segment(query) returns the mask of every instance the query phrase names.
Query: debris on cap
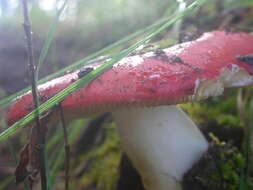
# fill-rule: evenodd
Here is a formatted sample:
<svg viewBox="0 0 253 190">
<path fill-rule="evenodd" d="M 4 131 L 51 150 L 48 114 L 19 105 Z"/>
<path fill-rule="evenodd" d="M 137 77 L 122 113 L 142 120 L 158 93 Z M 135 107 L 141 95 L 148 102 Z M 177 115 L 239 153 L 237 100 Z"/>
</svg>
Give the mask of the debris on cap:
<svg viewBox="0 0 253 190">
<path fill-rule="evenodd" d="M 153 106 L 167 104 L 174 104 L 203 99 L 213 96 L 221 95 L 226 87 L 233 87 L 246 86 L 253 83 L 253 65 L 248 62 L 248 58 L 242 56 L 253 54 L 253 36 L 244 32 L 237 33 L 233 33 L 222 31 L 215 31 L 206 33 L 196 40 L 176 45 L 169 48 L 135 55 L 124 58 L 110 69 L 91 82 L 68 97 L 61 104 L 69 118 L 76 117 L 80 117 L 86 114 L 109 111 L 122 107 L 131 106 Z M 39 86 L 39 92 L 42 103 L 75 81 L 84 76 L 103 63 L 95 63 L 97 64 L 87 66 L 78 71 L 73 72 L 47 82 Z M 8 110 L 7 117 L 8 125 L 12 124 L 33 110 L 32 93 L 28 92 L 15 100 L 10 106 Z"/>
</svg>

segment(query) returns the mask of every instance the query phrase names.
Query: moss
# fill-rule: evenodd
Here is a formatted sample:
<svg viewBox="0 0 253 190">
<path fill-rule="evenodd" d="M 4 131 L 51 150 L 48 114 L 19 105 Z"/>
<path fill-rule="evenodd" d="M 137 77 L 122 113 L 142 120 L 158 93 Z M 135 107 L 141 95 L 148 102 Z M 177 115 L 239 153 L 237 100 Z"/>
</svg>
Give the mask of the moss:
<svg viewBox="0 0 253 190">
<path fill-rule="evenodd" d="M 208 101 L 190 103 L 182 104 L 181 106 L 197 124 L 204 124 L 211 121 L 214 121 L 219 125 L 226 127 L 236 126 L 236 127 L 240 126 L 241 128 L 242 124 L 237 114 L 236 99 L 236 97 L 237 91 L 231 90 L 228 97 L 227 96 L 223 97 L 214 97 L 207 100 Z"/>
<path fill-rule="evenodd" d="M 238 164 L 238 160 L 242 160 L 242 156 L 238 149 L 234 147 L 230 144 L 224 143 L 226 142 L 221 142 L 218 138 L 213 135 L 211 135 L 211 139 L 212 138 L 215 145 L 219 150 L 219 154 L 216 154 L 216 161 L 217 171 L 212 174 L 211 177 L 213 185 L 213 186 L 218 182 L 220 182 L 220 186 L 224 188 L 224 189 L 235 190 L 239 187 L 239 180 L 240 180 L 239 176 L 240 172 L 238 169 L 240 168 L 240 164 Z"/>
<path fill-rule="evenodd" d="M 204 190 L 202 189 L 211 190 L 237 190 L 239 186 L 240 180 L 240 169 L 245 161 L 242 155 L 238 149 L 231 144 L 221 141 L 217 137 L 212 134 L 209 135 L 212 141 L 208 151 L 202 158 L 199 162 L 195 164 L 193 168 L 184 176 L 184 187 L 194 186 L 194 190 Z"/>
<path fill-rule="evenodd" d="M 209 152 L 197 163 L 191 171 L 189 171 L 185 178 L 186 187 L 192 186 L 196 190 L 200 189 L 213 190 L 217 189 L 222 190 L 237 190 L 242 183 L 246 178 L 249 189 L 253 189 L 252 183 L 253 179 L 252 171 L 250 173 L 249 179 L 242 175 L 243 168 L 253 166 L 253 162 L 247 165 L 244 150 L 242 149 L 245 121 L 240 120 L 236 102 L 237 96 L 237 90 L 228 90 L 223 97 L 214 97 L 202 102 L 198 102 L 183 104 L 181 106 L 200 127 L 211 144 Z M 250 96 L 246 95 L 253 91 L 249 88 L 244 91 L 244 100 L 248 100 Z M 245 105 L 246 109 L 244 109 L 246 118 L 249 114 L 247 102 Z"/>
<path fill-rule="evenodd" d="M 119 145 L 119 138 L 115 130 L 115 126 L 114 122 L 109 124 L 106 124 L 105 128 L 106 136 L 104 143 L 102 145 L 95 148 L 90 152 L 81 158 L 83 161 L 87 162 L 88 166 L 86 171 L 84 173 L 81 178 L 81 184 L 82 188 L 86 188 L 91 186 L 95 186 L 98 190 L 111 190 L 115 188 L 115 185 L 118 178 L 118 167 L 121 155 L 121 151 Z"/>
</svg>

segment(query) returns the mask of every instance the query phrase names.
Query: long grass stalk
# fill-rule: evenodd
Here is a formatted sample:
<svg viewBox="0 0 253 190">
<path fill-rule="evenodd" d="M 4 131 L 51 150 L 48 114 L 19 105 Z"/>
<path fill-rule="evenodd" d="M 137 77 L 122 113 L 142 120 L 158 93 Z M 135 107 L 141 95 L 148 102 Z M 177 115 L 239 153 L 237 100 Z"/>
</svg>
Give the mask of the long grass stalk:
<svg viewBox="0 0 253 190">
<path fill-rule="evenodd" d="M 250 181 L 250 172 L 252 168 L 252 160 L 251 162 L 252 156 L 251 144 L 252 139 L 253 125 L 253 116 L 252 118 L 253 112 L 253 95 L 250 101 L 249 112 L 249 114 L 248 119 L 246 123 L 244 130 L 244 136 L 243 149 L 244 159 L 245 159 L 241 169 L 240 181 L 239 186 L 239 190 L 249 190 L 251 182 Z"/>
<path fill-rule="evenodd" d="M 39 108 L 33 111 L 25 116 L 6 130 L 1 133 L 0 134 L 0 140 L 4 140 L 5 139 L 9 136 L 13 134 L 19 129 L 23 127 L 25 125 L 33 120 L 36 116 L 36 111 L 40 114 L 44 113 L 44 112 L 53 107 L 62 101 L 68 96 L 75 91 L 87 84 L 93 80 L 98 76 L 104 72 L 109 69 L 117 62 L 128 55 L 140 46 L 146 43 L 155 36 L 167 28 L 171 26 L 177 21 L 187 15 L 191 12 L 196 8 L 203 4 L 206 0 L 196 0 L 182 12 L 179 13 L 175 15 L 164 24 L 163 25 L 159 27 L 154 31 L 149 32 L 144 38 L 133 45 L 127 49 L 122 51 L 119 55 L 117 55 L 109 61 L 106 63 L 100 66 L 96 69 L 92 71 L 79 80 L 76 81 L 51 98 L 44 103 L 39 106 Z"/>
<path fill-rule="evenodd" d="M 107 59 L 107 57 L 105 57 L 94 59 L 95 58 L 99 56 L 104 55 L 116 48 L 121 46 L 126 43 L 132 40 L 145 33 L 146 33 L 150 32 L 163 24 L 169 19 L 172 17 L 168 16 L 167 17 L 168 12 L 165 17 L 159 20 L 155 23 L 143 29 L 141 29 L 110 45 L 82 59 L 77 61 L 66 67 L 56 72 L 45 77 L 40 80 L 38 80 L 38 84 L 41 84 L 52 79 L 60 76 L 66 73 L 66 72 L 70 72 L 80 68 L 81 67 L 85 65 L 91 64 L 95 62 L 102 61 Z M 0 107 L 2 107 L 6 105 L 12 101 L 19 96 L 25 93 L 30 90 L 32 90 L 30 86 L 14 94 L 0 100 Z"/>
<path fill-rule="evenodd" d="M 52 163 L 51 162 L 52 168 L 52 176 L 49 180 L 49 182 L 51 185 L 52 188 L 55 182 L 55 178 L 58 172 L 61 168 L 64 162 L 64 159 L 66 154 L 64 154 L 64 146 L 61 146 L 61 147 L 57 149 L 56 156 Z M 69 145 L 73 144 L 75 142 L 76 138 L 80 133 L 81 128 L 82 129 L 86 122 L 86 120 L 80 120 L 76 121 L 71 124 L 70 125 L 71 130 L 69 130 L 69 134 L 68 138 L 69 142 Z"/>
<path fill-rule="evenodd" d="M 39 58 L 36 72 L 35 73 L 36 82 L 38 79 L 39 72 L 42 66 L 45 62 L 45 60 L 47 56 L 55 35 L 59 21 L 60 17 L 61 17 L 62 13 L 65 8 L 67 4 L 68 0 L 65 0 L 62 4 L 59 9 L 56 10 L 56 14 L 51 24 L 46 40 L 43 45 Z"/>
<path fill-rule="evenodd" d="M 64 112 L 62 107 L 60 103 L 59 105 L 60 112 L 61 124 L 63 129 L 64 139 L 65 155 L 65 190 L 68 190 L 69 188 L 69 175 L 70 159 L 70 147 L 68 137 L 68 133 L 66 125 L 66 122 L 64 116 Z"/>
</svg>

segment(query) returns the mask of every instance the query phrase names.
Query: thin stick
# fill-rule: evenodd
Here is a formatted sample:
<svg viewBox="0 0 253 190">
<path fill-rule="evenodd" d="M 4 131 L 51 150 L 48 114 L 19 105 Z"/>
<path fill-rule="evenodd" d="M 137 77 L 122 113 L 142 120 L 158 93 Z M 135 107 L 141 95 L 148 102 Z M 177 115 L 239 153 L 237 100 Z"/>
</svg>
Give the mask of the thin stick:
<svg viewBox="0 0 253 190">
<path fill-rule="evenodd" d="M 69 188 L 69 169 L 70 165 L 69 167 L 70 159 L 70 148 L 68 140 L 68 135 L 66 125 L 66 123 L 64 118 L 64 114 L 61 104 L 59 104 L 60 116 L 63 129 L 64 136 L 65 150 L 66 159 L 65 162 L 65 190 L 68 190 Z"/>
<path fill-rule="evenodd" d="M 32 40 L 32 35 L 31 26 L 28 14 L 28 9 L 27 0 L 23 0 L 23 8 L 24 20 L 23 27 L 25 32 L 27 44 L 28 58 L 28 65 L 31 82 L 34 105 L 36 110 L 39 106 L 39 101 L 37 87 L 37 82 L 35 77 L 36 69 L 37 69 L 35 63 Z M 45 158 L 44 159 L 45 153 L 44 147 L 45 141 L 45 136 L 41 133 L 43 129 L 42 129 L 40 121 L 38 111 L 37 113 L 36 122 L 36 126 L 35 126 L 37 130 L 39 146 L 39 156 L 40 160 L 39 161 L 41 181 L 41 189 L 43 190 L 47 190 L 47 179 L 46 175 Z"/>
</svg>

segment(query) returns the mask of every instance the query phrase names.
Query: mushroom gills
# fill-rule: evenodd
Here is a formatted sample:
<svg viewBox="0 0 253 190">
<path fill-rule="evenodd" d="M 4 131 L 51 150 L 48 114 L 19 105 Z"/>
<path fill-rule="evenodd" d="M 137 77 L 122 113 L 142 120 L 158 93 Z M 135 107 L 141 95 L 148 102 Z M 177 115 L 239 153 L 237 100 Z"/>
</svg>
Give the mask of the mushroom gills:
<svg viewBox="0 0 253 190">
<path fill-rule="evenodd" d="M 121 138 L 122 147 L 127 154 L 134 165 L 141 175 L 146 190 L 180 190 L 181 188 L 180 181 L 182 180 L 183 176 L 201 157 L 203 153 L 207 151 L 208 147 L 208 143 L 197 127 L 192 121 L 181 109 L 176 106 L 171 105 L 169 106 L 164 106 L 137 108 L 128 108 L 117 110 L 112 113 L 115 120 L 118 126 L 118 131 Z"/>
</svg>

